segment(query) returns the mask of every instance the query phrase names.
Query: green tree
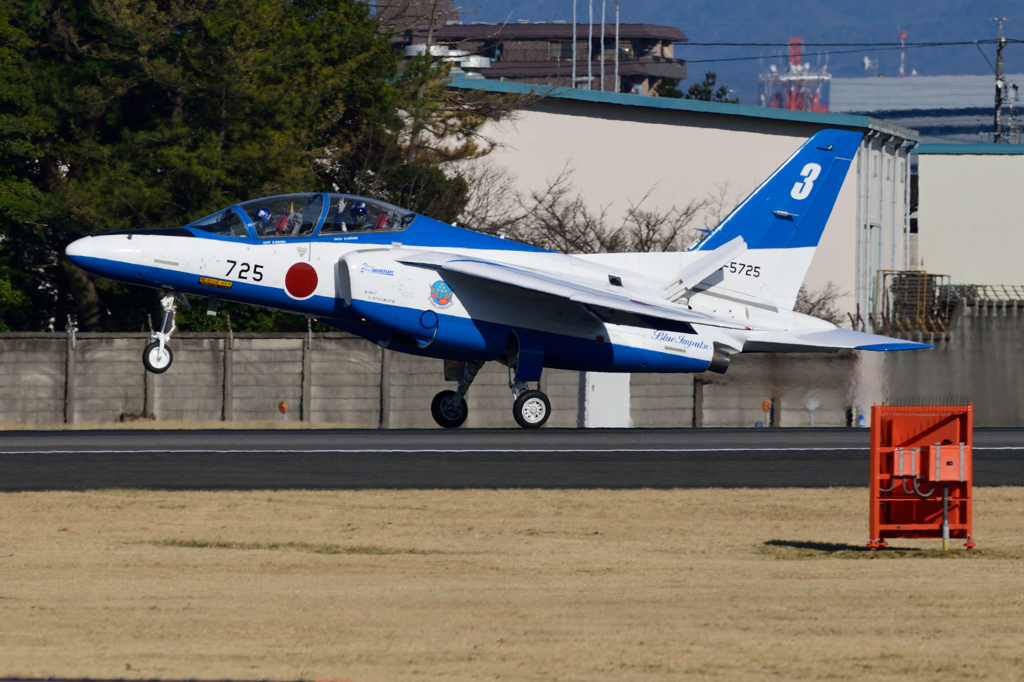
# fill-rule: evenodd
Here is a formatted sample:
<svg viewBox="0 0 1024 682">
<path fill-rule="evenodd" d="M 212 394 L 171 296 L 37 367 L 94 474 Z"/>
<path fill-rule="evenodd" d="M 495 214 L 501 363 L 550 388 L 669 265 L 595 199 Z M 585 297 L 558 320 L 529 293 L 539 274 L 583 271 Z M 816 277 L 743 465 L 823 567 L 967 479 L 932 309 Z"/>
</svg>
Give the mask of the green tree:
<svg viewBox="0 0 1024 682">
<path fill-rule="evenodd" d="M 712 71 L 708 71 L 703 82 L 699 83 L 695 83 L 690 86 L 685 96 L 686 99 L 727 103 L 739 103 L 739 98 L 729 98 L 729 90 L 727 86 L 723 84 L 716 88 L 717 74 Z"/>
<path fill-rule="evenodd" d="M 7 5 L 0 5 L 0 215 L 4 220 L 4 227 L 13 223 L 22 224 L 26 221 L 38 221 L 44 218 L 46 197 L 31 179 L 38 169 L 36 162 L 41 152 L 36 141 L 50 130 L 49 122 L 35 106 L 31 80 L 25 68 L 24 52 L 30 45 L 27 34 L 10 24 Z M 49 243 L 39 235 L 20 233 L 25 239 L 12 239 L 5 229 L 0 237 L 0 331 L 23 328 L 32 312 L 32 293 L 40 287 L 35 275 L 30 269 L 22 267 L 24 263 L 46 258 L 52 252 Z"/>
<path fill-rule="evenodd" d="M 493 104 L 461 101 L 444 86 L 445 65 L 426 58 L 409 62 L 403 70 L 388 37 L 379 35 L 368 3 L 354 0 L 8 0 L 0 20 L 0 113 L 13 121 L 0 130 L 0 143 L 14 149 L 0 164 L 0 231 L 0 303 L 5 271 L 19 272 L 12 289 L 26 301 L 0 312 L 8 327 L 23 329 L 62 327 L 68 314 L 75 315 L 82 330 L 140 329 L 155 300 L 152 292 L 91 277 L 59 257 L 71 234 L 24 225 L 26 220 L 69 226 L 87 233 L 120 229 L 181 225 L 242 199 L 290 191 L 347 190 L 389 200 L 443 219 L 453 219 L 466 203 L 466 181 L 443 170 L 447 161 L 483 153 L 473 135 Z M 302 318 L 236 312 L 236 329 L 305 328 Z M 185 320 L 197 326 L 211 324 L 202 316 L 188 314 Z"/>
<path fill-rule="evenodd" d="M 680 99 L 684 97 L 683 92 L 679 89 L 680 79 L 674 78 L 661 78 L 654 87 L 654 91 L 658 97 L 662 97 L 676 99 Z"/>
</svg>

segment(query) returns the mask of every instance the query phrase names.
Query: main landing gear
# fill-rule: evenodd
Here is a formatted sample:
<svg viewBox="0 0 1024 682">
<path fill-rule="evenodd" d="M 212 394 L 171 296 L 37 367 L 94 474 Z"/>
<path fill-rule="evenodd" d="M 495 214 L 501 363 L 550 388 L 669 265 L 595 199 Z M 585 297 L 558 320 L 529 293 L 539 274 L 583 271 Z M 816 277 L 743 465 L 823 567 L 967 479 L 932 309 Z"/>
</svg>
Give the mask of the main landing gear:
<svg viewBox="0 0 1024 682">
<path fill-rule="evenodd" d="M 161 299 L 161 303 L 164 313 L 159 331 L 151 331 L 151 342 L 145 347 L 142 358 L 145 368 L 152 373 L 159 374 L 168 370 L 173 362 L 173 355 L 171 350 L 167 345 L 172 334 L 176 329 L 176 316 L 177 304 L 175 294 L 171 292 L 164 295 Z"/>
<path fill-rule="evenodd" d="M 456 391 L 448 390 L 442 391 L 434 397 L 431 406 L 431 413 L 436 423 L 445 428 L 457 428 L 465 422 L 468 416 L 468 407 L 465 396 L 477 374 L 484 363 L 480 361 L 466 362 L 464 373 Z M 551 414 L 551 406 L 548 398 L 542 391 L 529 389 L 526 382 L 512 378 L 515 371 L 514 366 L 509 369 L 510 378 L 509 385 L 515 399 L 513 406 L 513 417 L 522 428 L 539 428 L 545 424 Z"/>
<path fill-rule="evenodd" d="M 515 400 L 513 408 L 513 415 L 517 423 L 524 428 L 540 428 L 547 420 L 551 412 L 550 401 L 544 393 L 538 390 L 523 390 Z"/>
</svg>

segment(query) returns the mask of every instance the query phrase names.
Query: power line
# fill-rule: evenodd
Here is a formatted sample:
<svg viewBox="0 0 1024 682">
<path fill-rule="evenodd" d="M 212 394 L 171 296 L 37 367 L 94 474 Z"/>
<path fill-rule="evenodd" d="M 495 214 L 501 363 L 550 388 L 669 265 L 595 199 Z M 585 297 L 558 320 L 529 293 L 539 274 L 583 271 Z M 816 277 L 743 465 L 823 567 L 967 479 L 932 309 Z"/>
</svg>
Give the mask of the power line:
<svg viewBox="0 0 1024 682">
<path fill-rule="evenodd" d="M 676 44 L 680 46 L 744 47 L 790 47 L 790 43 L 749 43 L 727 42 L 681 42 Z M 804 42 L 800 44 L 805 47 L 859 47 L 882 48 L 900 48 L 902 44 L 898 42 L 890 43 L 814 43 Z M 988 40 L 943 42 L 920 42 L 914 43 L 910 42 L 904 43 L 905 47 L 922 47 L 955 46 L 982 44 L 996 44 L 997 40 L 992 39 Z M 1012 39 L 1005 39 L 1007 43 L 1013 42 L 1018 43 L 1024 41 Z"/>
<path fill-rule="evenodd" d="M 687 59 L 686 62 L 690 64 L 720 62 L 748 61 L 766 58 L 762 55 L 754 56 L 727 58 L 693 60 Z M 802 57 L 817 56 L 827 56 L 839 54 L 854 53 L 862 54 L 866 50 L 860 49 L 858 50 L 842 50 L 819 52 L 803 53 Z M 894 47 L 889 47 L 877 48 L 870 51 L 880 51 L 897 50 L 902 49 L 898 46 Z M 965 45 L 974 45 L 973 41 Z M 934 45 L 928 47 L 936 47 L 941 45 Z M 787 43 L 784 47 L 790 47 Z"/>
</svg>

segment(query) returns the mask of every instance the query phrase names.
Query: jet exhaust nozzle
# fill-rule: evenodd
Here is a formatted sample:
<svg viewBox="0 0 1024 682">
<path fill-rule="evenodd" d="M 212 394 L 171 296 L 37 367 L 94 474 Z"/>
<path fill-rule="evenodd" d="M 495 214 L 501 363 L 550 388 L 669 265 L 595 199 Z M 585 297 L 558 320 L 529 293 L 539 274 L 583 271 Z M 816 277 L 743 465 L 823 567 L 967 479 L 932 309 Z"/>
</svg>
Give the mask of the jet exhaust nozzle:
<svg viewBox="0 0 1024 682">
<path fill-rule="evenodd" d="M 731 361 L 731 354 L 730 350 L 715 342 L 713 355 L 707 371 L 723 374 L 727 371 Z"/>
</svg>

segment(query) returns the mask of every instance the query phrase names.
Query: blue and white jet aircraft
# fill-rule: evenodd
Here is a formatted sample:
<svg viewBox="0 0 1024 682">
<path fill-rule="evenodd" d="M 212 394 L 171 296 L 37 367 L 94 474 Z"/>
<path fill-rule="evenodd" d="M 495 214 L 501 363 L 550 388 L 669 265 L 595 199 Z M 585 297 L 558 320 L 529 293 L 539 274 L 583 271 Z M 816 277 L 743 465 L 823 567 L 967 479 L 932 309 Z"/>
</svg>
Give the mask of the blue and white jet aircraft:
<svg viewBox="0 0 1024 682">
<path fill-rule="evenodd" d="M 516 422 L 527 429 L 543 426 L 551 411 L 547 396 L 529 386 L 547 368 L 608 372 L 725 372 L 734 353 L 832 351 L 843 349 L 880 351 L 926 348 L 930 346 L 838 328 L 828 322 L 793 311 L 797 294 L 862 137 L 858 132 L 826 129 L 813 136 L 703 240 L 686 252 L 565 255 L 463 229 L 369 198 L 333 193 L 294 194 L 256 199 L 231 206 L 181 228 L 143 229 L 99 234 L 76 240 L 65 249 L 69 259 L 84 270 L 110 279 L 164 290 L 164 321 L 142 356 L 149 372 L 165 372 L 173 362 L 170 346 L 177 301 L 182 293 L 267 307 L 307 316 L 399 352 L 461 362 L 464 369 L 457 389 L 438 392 L 430 409 L 442 427 L 459 427 L 467 418 L 466 394 L 483 363 L 494 360 L 508 366 Z"/>
</svg>

